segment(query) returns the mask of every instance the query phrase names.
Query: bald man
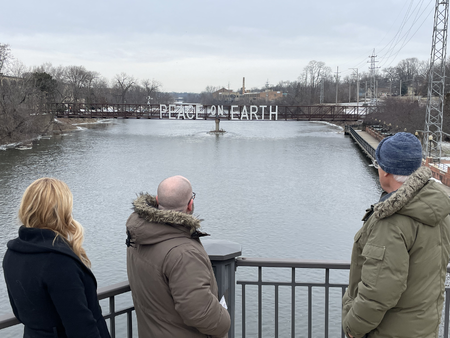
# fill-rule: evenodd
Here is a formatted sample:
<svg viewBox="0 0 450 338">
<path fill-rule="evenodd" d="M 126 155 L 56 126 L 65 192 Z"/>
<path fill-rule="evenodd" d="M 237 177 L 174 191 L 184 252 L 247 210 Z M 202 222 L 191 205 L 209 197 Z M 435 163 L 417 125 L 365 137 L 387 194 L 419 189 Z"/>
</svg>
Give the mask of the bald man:
<svg viewBox="0 0 450 338">
<path fill-rule="evenodd" d="M 149 194 L 140 194 L 133 204 L 134 211 L 127 220 L 127 271 L 137 318 L 139 338 L 181 337 L 185 338 L 226 337 L 230 326 L 230 317 L 227 311 L 219 302 L 218 288 L 209 258 L 198 238 L 207 234 L 200 232 L 200 220 L 193 216 L 195 194 L 188 179 L 181 176 L 173 176 L 164 180 L 159 184 L 156 197 Z"/>
</svg>

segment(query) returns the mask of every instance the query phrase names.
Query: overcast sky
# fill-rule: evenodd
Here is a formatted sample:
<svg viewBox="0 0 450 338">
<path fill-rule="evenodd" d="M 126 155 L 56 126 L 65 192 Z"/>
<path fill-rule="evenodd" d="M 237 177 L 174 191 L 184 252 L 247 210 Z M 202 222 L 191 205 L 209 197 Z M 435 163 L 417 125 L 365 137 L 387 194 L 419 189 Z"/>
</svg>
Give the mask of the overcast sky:
<svg viewBox="0 0 450 338">
<path fill-rule="evenodd" d="M 81 65 L 91 71 L 96 71 L 109 80 L 122 71 L 139 79 L 154 79 L 162 83 L 164 91 L 201 92 L 208 86 L 229 87 L 235 91 L 242 86 L 242 78 L 246 77 L 246 88 L 261 87 L 267 82 L 274 85 L 281 81 L 295 81 L 310 60 L 322 61 L 334 71 L 339 67 L 339 77 L 351 74 L 350 68 L 358 68 L 360 73 L 368 71 L 369 57 L 375 48 L 379 68 L 394 66 L 403 59 L 416 57 L 420 60 L 428 60 L 430 56 L 435 0 L 288 0 L 280 1 L 230 0 L 226 1 L 210 0 L 110 0 L 106 1 L 94 0 L 20 0 L 3 2 L 1 7 L 0 32 L 0 43 L 9 44 L 14 57 L 30 67 L 48 62 L 55 66 Z"/>
</svg>

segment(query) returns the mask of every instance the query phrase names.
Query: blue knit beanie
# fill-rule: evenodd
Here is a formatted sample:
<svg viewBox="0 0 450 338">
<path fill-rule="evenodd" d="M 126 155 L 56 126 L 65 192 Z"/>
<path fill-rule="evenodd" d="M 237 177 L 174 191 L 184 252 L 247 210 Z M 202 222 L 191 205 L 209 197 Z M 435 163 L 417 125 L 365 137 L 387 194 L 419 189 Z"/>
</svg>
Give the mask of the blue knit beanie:
<svg viewBox="0 0 450 338">
<path fill-rule="evenodd" d="M 421 166 L 422 160 L 422 149 L 420 141 L 411 133 L 399 132 L 392 136 L 383 139 L 379 144 L 376 150 L 376 159 L 381 168 L 388 174 L 407 176 L 411 174 Z"/>
</svg>

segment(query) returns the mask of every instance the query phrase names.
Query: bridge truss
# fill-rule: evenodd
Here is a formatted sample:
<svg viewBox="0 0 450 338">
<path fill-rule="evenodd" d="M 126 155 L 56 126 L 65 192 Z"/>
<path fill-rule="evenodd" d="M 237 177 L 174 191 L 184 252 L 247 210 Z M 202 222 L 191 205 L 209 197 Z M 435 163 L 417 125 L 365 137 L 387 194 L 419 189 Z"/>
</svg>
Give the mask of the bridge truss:
<svg viewBox="0 0 450 338">
<path fill-rule="evenodd" d="M 51 103 L 46 112 L 53 114 L 59 118 L 125 118 L 148 119 L 216 119 L 216 118 L 232 120 L 286 120 L 309 121 L 357 121 L 365 118 L 367 107 L 355 106 L 328 105 L 308 106 L 257 106 L 241 105 L 237 106 L 225 105 L 191 105 L 187 104 L 177 105 L 172 105 L 172 109 L 162 109 L 162 105 L 167 108 L 170 105 L 140 104 L 100 104 L 94 103 L 90 104 L 78 103 Z M 249 114 L 252 108 L 253 114 Z M 276 115 L 272 112 L 276 110 Z"/>
</svg>

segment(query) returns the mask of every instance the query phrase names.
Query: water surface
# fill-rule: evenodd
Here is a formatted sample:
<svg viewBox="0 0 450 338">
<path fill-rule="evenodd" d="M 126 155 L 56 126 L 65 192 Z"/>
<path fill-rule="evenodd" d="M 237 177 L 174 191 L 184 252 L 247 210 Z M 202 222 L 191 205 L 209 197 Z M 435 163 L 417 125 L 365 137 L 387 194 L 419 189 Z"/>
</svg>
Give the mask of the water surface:
<svg viewBox="0 0 450 338">
<path fill-rule="evenodd" d="M 211 234 L 213 239 L 224 239 L 241 243 L 244 256 L 328 260 L 349 260 L 354 236 L 360 225 L 365 209 L 378 198 L 380 190 L 376 173 L 358 149 L 340 128 L 320 123 L 285 121 L 222 121 L 220 127 L 228 132 L 222 136 L 207 133 L 214 128 L 214 121 L 124 120 L 118 120 L 101 128 L 88 129 L 36 142 L 31 150 L 20 151 L 12 149 L 0 152 L 0 259 L 4 255 L 7 241 L 17 236 L 18 225 L 16 216 L 21 196 L 26 187 L 37 178 L 48 176 L 59 178 L 68 184 L 74 195 L 74 216 L 86 229 L 85 246 L 100 287 L 126 280 L 125 223 L 131 212 L 131 202 L 139 192 L 155 193 L 159 182 L 169 176 L 181 174 L 190 180 L 197 195 L 195 202 L 195 213 L 203 219 L 203 230 Z M 2 274 L 0 274 L 0 314 L 11 312 Z"/>
</svg>

